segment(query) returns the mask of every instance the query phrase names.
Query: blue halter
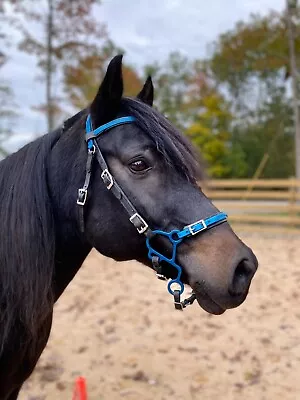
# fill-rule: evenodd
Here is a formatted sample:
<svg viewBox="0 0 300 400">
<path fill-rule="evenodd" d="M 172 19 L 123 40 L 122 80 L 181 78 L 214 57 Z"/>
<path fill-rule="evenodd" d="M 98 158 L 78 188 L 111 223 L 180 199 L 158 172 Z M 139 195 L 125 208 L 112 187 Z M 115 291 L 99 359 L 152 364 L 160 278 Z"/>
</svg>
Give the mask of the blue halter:
<svg viewBox="0 0 300 400">
<path fill-rule="evenodd" d="M 115 119 L 93 130 L 92 122 L 89 114 L 86 121 L 86 139 L 88 151 L 88 156 L 86 172 L 86 179 L 83 188 L 78 191 L 77 205 L 84 206 L 87 198 L 87 192 L 90 180 L 92 160 L 95 153 L 102 172 L 101 177 L 107 187 L 119 200 L 129 215 L 129 220 L 136 228 L 139 233 L 143 233 L 146 237 L 146 245 L 148 249 L 148 258 L 152 261 L 154 269 L 154 260 L 156 257 L 156 265 L 163 261 L 174 267 L 177 271 L 177 277 L 169 281 L 168 286 L 169 293 L 180 300 L 180 296 L 184 291 L 184 286 L 181 280 L 182 268 L 176 261 L 177 249 L 178 245 L 186 238 L 191 237 L 207 230 L 227 221 L 227 215 L 222 212 L 216 214 L 205 219 L 202 219 L 184 227 L 182 230 L 175 229 L 169 232 L 161 230 L 151 230 L 146 222 L 132 204 L 113 177 L 110 172 L 99 147 L 95 139 L 101 134 L 110 130 L 115 127 L 126 124 L 135 122 L 135 118 L 131 116 L 127 116 Z M 155 235 L 160 235 L 168 238 L 172 245 L 172 254 L 170 258 L 165 256 L 153 248 L 150 242 Z M 179 285 L 180 290 L 173 290 L 172 287 L 175 284 Z M 175 299 L 175 307 L 179 309 L 178 304 Z"/>
<path fill-rule="evenodd" d="M 164 261 L 176 268 L 177 272 L 177 277 L 169 281 L 168 286 L 168 290 L 170 294 L 174 296 L 174 291 L 171 286 L 174 284 L 178 284 L 180 288 L 180 294 L 182 294 L 184 290 L 184 286 L 181 280 L 182 268 L 176 263 L 177 247 L 184 239 L 193 236 L 218 225 L 226 221 L 227 221 L 227 215 L 222 212 L 218 213 L 205 219 L 200 220 L 185 227 L 181 231 L 176 229 L 169 232 L 167 232 L 160 230 L 153 230 L 152 233 L 154 235 L 161 235 L 167 237 L 172 244 L 173 247 L 172 252 L 172 256 L 169 258 L 165 256 L 153 248 L 150 243 L 150 238 L 146 238 L 146 243 L 148 250 L 148 256 L 151 261 L 153 256 L 157 256 L 160 261 Z"/>
<path fill-rule="evenodd" d="M 86 129 L 87 139 L 88 149 L 92 148 L 94 144 L 94 139 L 100 135 L 101 134 L 117 126 L 135 122 L 135 118 L 131 116 L 120 117 L 100 126 L 97 129 L 93 130 L 92 125 L 91 118 L 90 114 L 89 114 L 86 121 Z"/>
</svg>

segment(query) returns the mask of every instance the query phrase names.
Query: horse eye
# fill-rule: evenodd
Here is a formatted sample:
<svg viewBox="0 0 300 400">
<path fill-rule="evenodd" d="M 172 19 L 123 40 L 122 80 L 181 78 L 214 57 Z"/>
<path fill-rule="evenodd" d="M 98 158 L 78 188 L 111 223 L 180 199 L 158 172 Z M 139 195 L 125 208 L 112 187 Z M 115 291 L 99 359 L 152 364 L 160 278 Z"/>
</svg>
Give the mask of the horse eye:
<svg viewBox="0 0 300 400">
<path fill-rule="evenodd" d="M 149 169 L 149 166 L 145 161 L 141 160 L 135 160 L 129 164 L 129 168 L 134 172 L 141 172 L 145 171 Z"/>
</svg>

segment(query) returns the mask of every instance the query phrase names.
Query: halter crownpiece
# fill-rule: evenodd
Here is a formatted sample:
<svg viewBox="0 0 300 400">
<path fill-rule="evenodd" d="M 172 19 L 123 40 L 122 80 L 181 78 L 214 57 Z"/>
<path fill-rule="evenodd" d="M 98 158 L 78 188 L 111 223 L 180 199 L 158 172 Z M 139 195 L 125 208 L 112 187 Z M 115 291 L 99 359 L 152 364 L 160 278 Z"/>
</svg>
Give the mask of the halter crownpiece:
<svg viewBox="0 0 300 400">
<path fill-rule="evenodd" d="M 88 144 L 88 149 L 89 147 L 90 149 L 93 144 L 93 139 L 97 138 L 99 135 L 115 127 L 126 124 L 131 123 L 132 123 L 136 120 L 134 117 L 130 116 L 121 117 L 113 120 L 101 126 L 94 130 L 93 131 L 91 118 L 90 114 L 89 114 L 86 121 L 86 140 Z"/>
<path fill-rule="evenodd" d="M 169 293 L 173 295 L 175 308 L 181 310 L 188 305 L 193 303 L 196 298 L 195 294 L 183 301 L 180 301 L 180 297 L 184 290 L 184 285 L 181 280 L 182 271 L 182 267 L 176 263 L 177 249 L 178 245 L 185 239 L 205 231 L 227 221 L 227 214 L 220 212 L 207 218 L 199 220 L 186 226 L 181 230 L 175 229 L 169 232 L 161 230 L 151 230 L 148 224 L 138 212 L 116 181 L 110 171 L 96 140 L 98 136 L 118 126 L 136 122 L 135 118 L 131 116 L 127 116 L 115 119 L 93 130 L 91 117 L 89 114 L 86 121 L 86 135 L 85 139 L 87 143 L 88 155 L 86 165 L 86 175 L 83 187 L 78 190 L 77 204 L 80 206 L 79 213 L 80 230 L 84 233 L 84 206 L 88 197 L 88 190 L 91 178 L 93 161 L 95 155 L 101 170 L 101 177 L 106 187 L 120 202 L 129 216 L 129 220 L 135 227 L 139 234 L 144 234 L 146 238 L 146 245 L 148 249 L 148 258 L 152 261 L 152 266 L 156 273 L 159 279 L 167 279 L 163 273 L 163 267 L 160 262 L 164 262 L 174 267 L 177 271 L 177 277 L 169 281 L 168 286 Z M 168 238 L 172 246 L 171 257 L 166 257 L 158 251 L 153 248 L 150 242 L 153 237 L 159 235 Z M 172 289 L 176 283 L 179 289 Z"/>
</svg>

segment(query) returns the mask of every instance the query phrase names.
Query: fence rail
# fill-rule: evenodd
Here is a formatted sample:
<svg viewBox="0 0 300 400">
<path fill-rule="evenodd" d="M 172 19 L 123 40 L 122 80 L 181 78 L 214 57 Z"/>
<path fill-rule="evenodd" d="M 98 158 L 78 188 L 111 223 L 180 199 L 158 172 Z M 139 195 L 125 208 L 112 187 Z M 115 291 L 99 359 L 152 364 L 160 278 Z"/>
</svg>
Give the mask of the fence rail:
<svg viewBox="0 0 300 400">
<path fill-rule="evenodd" d="M 279 231 L 288 230 L 300 232 L 300 180 L 293 179 L 245 180 L 247 179 L 236 180 L 214 180 L 208 181 L 202 184 L 203 191 L 208 197 L 212 199 L 218 208 L 223 210 L 229 214 L 229 219 L 232 223 L 241 224 L 245 227 L 260 230 L 270 230 Z"/>
</svg>

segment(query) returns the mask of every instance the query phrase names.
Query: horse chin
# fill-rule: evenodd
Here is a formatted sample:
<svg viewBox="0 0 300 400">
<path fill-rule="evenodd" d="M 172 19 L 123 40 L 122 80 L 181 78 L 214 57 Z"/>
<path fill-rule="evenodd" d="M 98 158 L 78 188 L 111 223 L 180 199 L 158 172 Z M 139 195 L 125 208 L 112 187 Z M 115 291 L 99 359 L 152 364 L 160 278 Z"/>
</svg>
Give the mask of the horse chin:
<svg viewBox="0 0 300 400">
<path fill-rule="evenodd" d="M 184 284 L 190 286 L 193 292 L 196 296 L 196 299 L 200 307 L 205 311 L 211 314 L 215 315 L 219 315 L 223 314 L 226 310 L 227 309 L 222 307 L 208 295 L 205 289 L 202 284 L 200 288 L 199 286 L 201 285 L 194 285 L 189 282 L 189 280 L 185 273 L 183 274 L 183 278 L 182 280 Z"/>
<path fill-rule="evenodd" d="M 201 293 L 198 291 L 199 292 L 194 292 L 196 295 L 196 299 L 201 308 L 205 310 L 207 312 L 214 315 L 220 315 L 222 314 L 227 310 L 223 308 L 213 300 L 205 293 Z"/>
</svg>

